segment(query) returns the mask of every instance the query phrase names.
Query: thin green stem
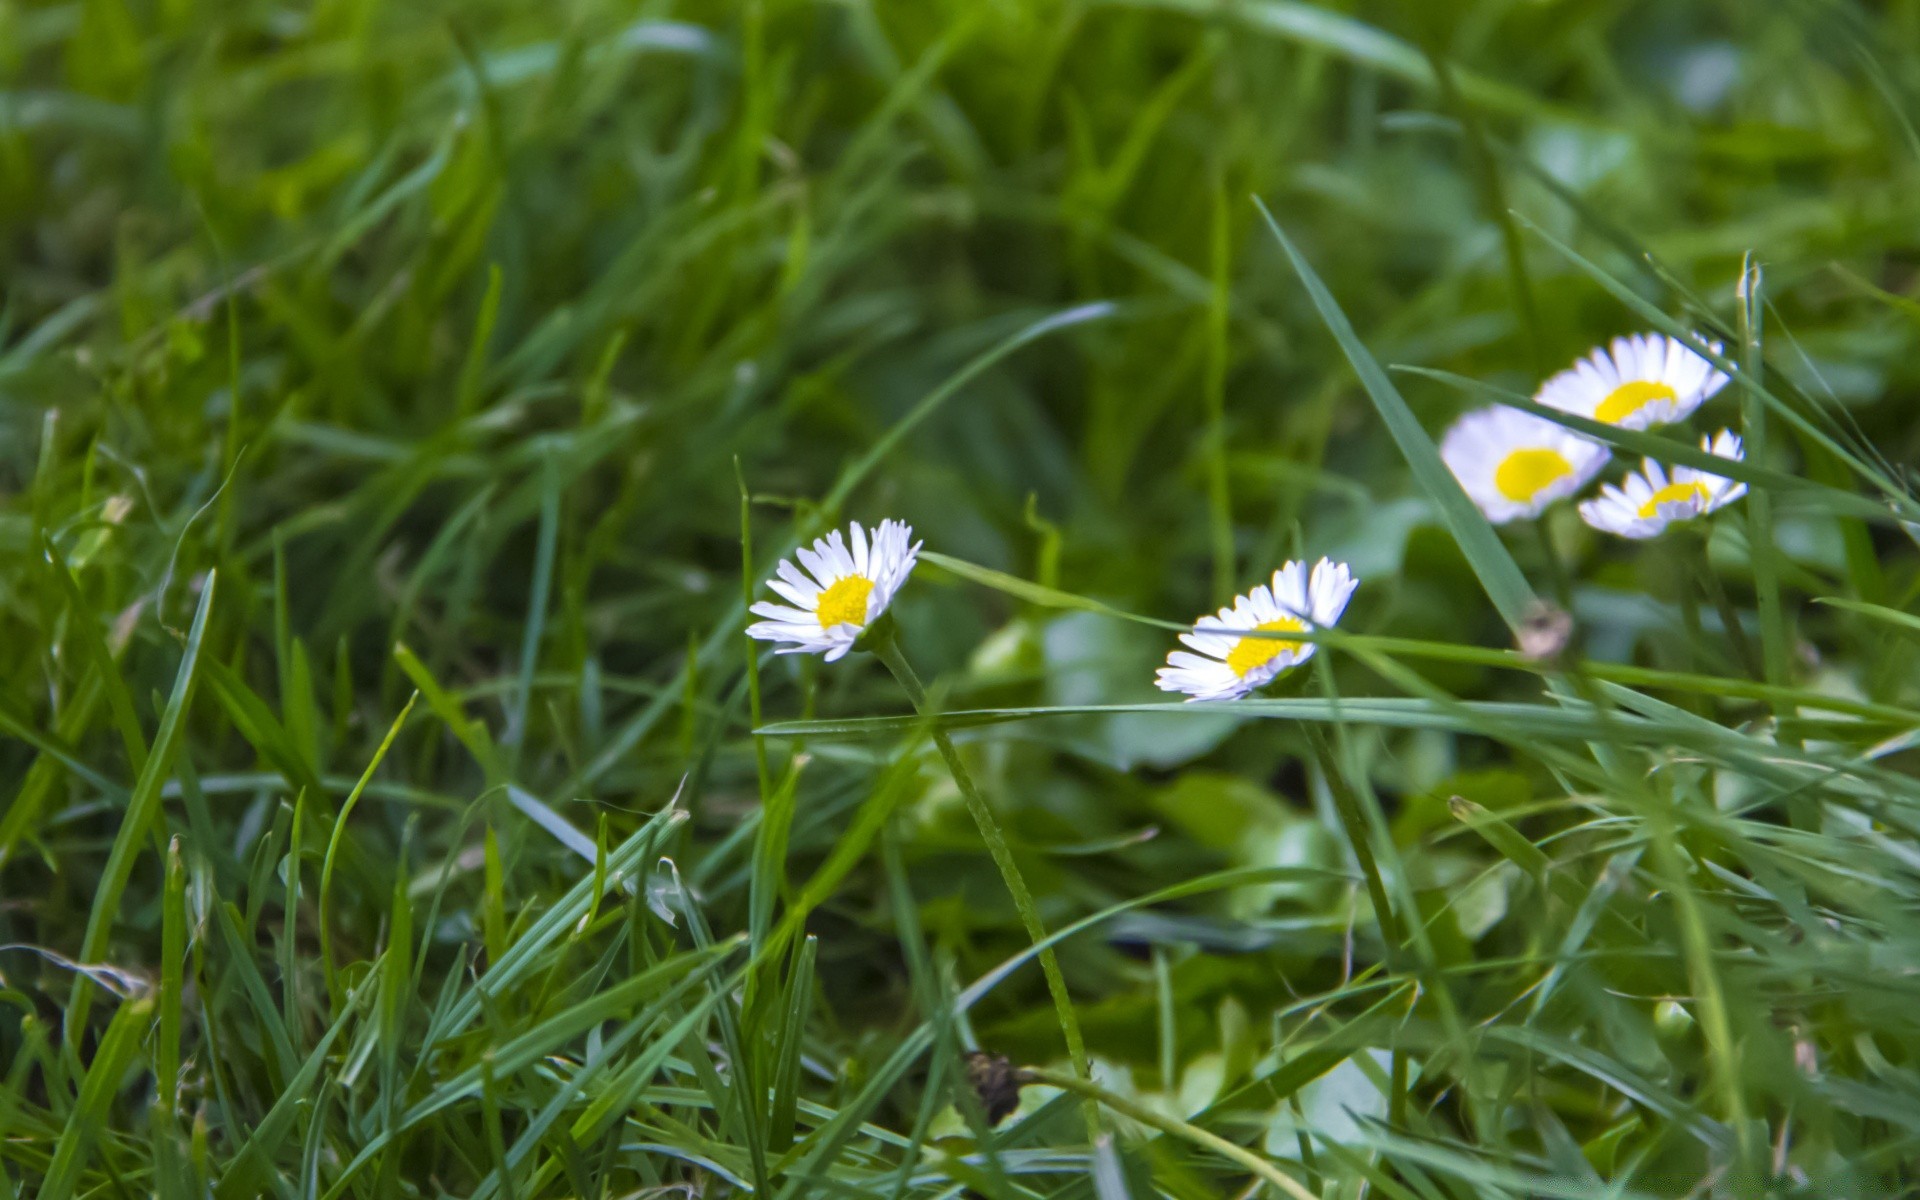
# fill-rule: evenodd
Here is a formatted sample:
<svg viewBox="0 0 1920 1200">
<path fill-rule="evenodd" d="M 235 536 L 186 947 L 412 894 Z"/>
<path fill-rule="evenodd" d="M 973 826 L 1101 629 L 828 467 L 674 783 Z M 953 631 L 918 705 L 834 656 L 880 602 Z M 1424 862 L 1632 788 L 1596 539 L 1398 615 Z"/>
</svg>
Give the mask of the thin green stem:
<svg viewBox="0 0 1920 1200">
<path fill-rule="evenodd" d="M 1475 106 L 1461 94 L 1448 53 L 1438 36 L 1424 39 L 1423 49 L 1440 90 L 1442 101 L 1460 123 L 1469 165 L 1488 219 L 1499 227 L 1508 280 L 1527 340 L 1529 358 L 1536 376 L 1546 372 L 1545 341 L 1535 292 L 1525 264 L 1525 243 L 1508 201 L 1497 161 Z"/>
<path fill-rule="evenodd" d="M 1282 1171 L 1271 1161 L 1245 1148 L 1195 1125 L 1164 1114 L 1107 1090 L 1088 1080 L 1028 1067 L 1022 1073 L 1024 1081 L 1051 1086 L 1083 1096 L 1134 1121 L 1218 1154 L 1247 1169 L 1295 1200 L 1320 1200 L 1314 1193 Z"/>
<path fill-rule="evenodd" d="M 1762 487 L 1750 490 L 1747 501 L 1749 557 L 1754 583 L 1764 656 L 1765 683 L 1780 685 L 1787 679 L 1787 641 L 1774 539 L 1770 492 Z M 1743 397 L 1744 454 L 1747 462 L 1764 463 L 1767 445 L 1765 411 L 1759 391 L 1764 371 L 1762 348 L 1762 277 L 1760 268 L 1749 260 L 1743 264 L 1740 288 L 1741 375 L 1750 384 Z"/>
<path fill-rule="evenodd" d="M 1402 930 L 1389 900 L 1382 875 L 1372 849 L 1368 823 L 1360 801 L 1342 775 L 1324 736 L 1319 730 L 1309 727 L 1306 731 L 1362 874 L 1386 950 L 1389 963 L 1397 961 L 1403 945 Z"/>
<path fill-rule="evenodd" d="M 1761 661 L 1755 654 L 1740 617 L 1710 561 L 1706 534 L 1704 530 L 1696 532 L 1688 530 L 1693 571 L 1719 616 L 1736 659 L 1757 681 L 1766 682 L 1766 671 Z"/>
<path fill-rule="evenodd" d="M 1682 664 L 1687 671 L 1703 670 L 1702 648 L 1707 644 L 1699 610 L 1700 598 L 1705 589 L 1695 587 L 1688 576 L 1696 570 L 1696 565 L 1685 551 L 1675 551 L 1673 557 L 1676 593 L 1685 641 Z"/>
<path fill-rule="evenodd" d="M 1573 605 L 1571 580 L 1553 543 L 1543 515 L 1528 523 L 1532 528 L 1547 575 L 1550 589 L 1556 603 L 1565 611 L 1571 612 Z"/>
<path fill-rule="evenodd" d="M 1049 935 L 1009 846 L 984 797 L 972 779 L 947 732 L 936 722 L 932 728 L 932 737 L 968 807 L 985 844 L 1008 889 L 1030 938 L 1037 946 Z M 1084 1040 L 1061 969 L 1051 946 L 1041 949 L 1038 956 L 1075 1071 L 1083 1078 L 1090 1075 Z M 887 666 L 906 693 L 917 714 L 932 716 L 924 687 L 899 650 L 890 630 L 879 626 L 870 633 L 867 647 Z"/>
</svg>

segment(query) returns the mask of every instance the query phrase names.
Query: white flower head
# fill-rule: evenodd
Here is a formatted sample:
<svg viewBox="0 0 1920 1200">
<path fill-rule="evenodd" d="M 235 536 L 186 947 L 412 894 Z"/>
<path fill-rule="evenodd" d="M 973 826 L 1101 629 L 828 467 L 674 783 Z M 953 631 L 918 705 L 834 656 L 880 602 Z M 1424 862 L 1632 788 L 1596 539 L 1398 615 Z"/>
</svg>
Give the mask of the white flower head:
<svg viewBox="0 0 1920 1200">
<path fill-rule="evenodd" d="M 1657 461 L 1643 460 L 1641 473 L 1630 473 L 1620 485 L 1604 484 L 1601 495 L 1578 506 L 1581 519 L 1595 528 L 1631 539 L 1646 539 L 1660 534 L 1673 522 L 1692 519 L 1714 511 L 1746 494 L 1747 484 L 1686 466 L 1678 466 L 1668 472 Z M 1716 436 L 1702 439 L 1701 448 L 1712 455 L 1734 461 L 1743 460 L 1742 439 L 1725 429 Z"/>
<path fill-rule="evenodd" d="M 1453 424 L 1442 438 L 1440 454 L 1471 499 L 1493 523 L 1537 516 L 1551 503 L 1581 490 L 1611 457 L 1607 447 L 1545 419 L 1509 408 L 1497 407 L 1469 412 Z"/>
<path fill-rule="evenodd" d="M 1312 569 L 1310 578 L 1305 563 L 1292 560 L 1272 575 L 1271 587 L 1263 585 L 1235 599 L 1233 606 L 1197 620 L 1194 631 L 1181 634 L 1179 639 L 1197 653 L 1175 650 L 1157 674 L 1157 686 L 1165 691 L 1186 693 L 1190 701 L 1237 699 L 1268 684 L 1281 673 L 1313 656 L 1315 644 L 1276 637 L 1243 636 L 1248 632 L 1273 633 L 1330 628 L 1337 623 L 1357 585 L 1347 566 L 1323 558 Z"/>
<path fill-rule="evenodd" d="M 1545 382 L 1536 397 L 1539 404 L 1638 431 L 1684 419 L 1728 382 L 1728 376 L 1680 341 L 1663 335 L 1643 334 L 1613 339 L 1608 349 L 1598 349 Z M 1706 343 L 1718 355 L 1719 343 Z"/>
<path fill-rule="evenodd" d="M 751 612 L 766 619 L 747 628 L 749 637 L 782 643 L 777 653 L 819 653 L 830 663 L 846 655 L 863 631 L 883 614 L 915 565 L 920 542 L 909 543 L 911 528 L 901 521 L 883 520 L 870 537 L 858 522 L 853 523 L 846 539 L 838 529 L 795 553 L 806 574 L 782 559 L 769 586 L 792 604 L 762 601 L 753 605 Z"/>
</svg>

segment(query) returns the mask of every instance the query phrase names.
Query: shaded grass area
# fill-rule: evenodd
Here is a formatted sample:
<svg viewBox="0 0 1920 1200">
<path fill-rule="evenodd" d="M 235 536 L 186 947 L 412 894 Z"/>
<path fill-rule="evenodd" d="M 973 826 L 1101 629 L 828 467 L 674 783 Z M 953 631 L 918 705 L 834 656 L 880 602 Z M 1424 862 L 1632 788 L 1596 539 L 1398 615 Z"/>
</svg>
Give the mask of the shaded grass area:
<svg viewBox="0 0 1920 1200">
<path fill-rule="evenodd" d="M 268 4 L 0 4 L 0 1197 L 775 1194 L 779 1196 L 1892 1197 L 1916 1187 L 1920 785 L 1915 778 L 1915 351 L 1920 340 L 1920 4 L 1772 3 L 853 2 Z M 1739 377 L 1687 430 L 1605 436 L 1683 462 L 1701 431 L 1740 429 L 1752 499 L 1707 526 L 1641 546 L 1601 538 L 1561 505 L 1538 524 L 1492 530 L 1451 486 L 1430 439 L 1469 404 L 1515 402 L 1592 344 L 1646 327 L 1716 340 Z M 922 717 L 875 660 L 754 659 L 743 611 L 777 558 L 838 522 L 908 519 L 931 551 L 895 605 L 900 645 L 944 717 Z M 1151 673 L 1184 625 L 1294 556 L 1347 560 L 1363 582 L 1345 622 L 1271 699 L 1165 705 Z M 1074 1006 L 1061 1021 L 1026 926 L 938 747 L 937 726 L 999 823 Z M 1035 1070 L 1012 1119 L 989 1126 L 976 1049 Z M 1575 615 L 1569 647 L 1522 655 L 1540 619 L 1536 595 Z"/>
</svg>

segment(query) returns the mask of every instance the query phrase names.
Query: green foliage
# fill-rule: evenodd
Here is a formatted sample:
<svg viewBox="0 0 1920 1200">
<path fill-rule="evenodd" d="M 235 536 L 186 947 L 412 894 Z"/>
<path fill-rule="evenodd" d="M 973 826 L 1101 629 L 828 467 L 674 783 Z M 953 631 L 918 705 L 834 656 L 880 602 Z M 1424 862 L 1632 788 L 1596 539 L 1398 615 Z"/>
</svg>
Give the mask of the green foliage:
<svg viewBox="0 0 1920 1200">
<path fill-rule="evenodd" d="M 1920 5 L 1913 0 L 919 0 L 264 5 L 250 0 L 0 0 L 0 1185 L 11 1196 L 614 1198 L 639 1194 L 943 1197 L 1861 1197 L 1920 1195 L 1920 687 L 1919 425 Z M 1488 526 L 1436 459 L 1433 439 L 1467 405 L 1528 403 L 1544 372 L 1640 328 L 1718 342 L 1738 378 L 1685 428 L 1633 433 L 1548 413 L 1631 454 L 1697 463 L 1700 431 L 1740 429 L 1751 501 L 1651 544 L 1605 539 L 1560 506 L 1527 531 Z M 741 630 L 773 562 L 836 523 L 907 519 L 929 551 L 893 609 L 905 692 L 875 658 L 772 657 Z M 1179 629 L 1294 556 L 1346 560 L 1362 582 L 1349 615 L 1270 696 L 1202 706 L 1166 702 L 1151 675 Z M 1006 1056 L 1027 1082 L 1013 1117 L 990 1127 L 969 1051 Z M 1539 594 L 1572 610 L 1571 644 L 1522 655 Z"/>
</svg>

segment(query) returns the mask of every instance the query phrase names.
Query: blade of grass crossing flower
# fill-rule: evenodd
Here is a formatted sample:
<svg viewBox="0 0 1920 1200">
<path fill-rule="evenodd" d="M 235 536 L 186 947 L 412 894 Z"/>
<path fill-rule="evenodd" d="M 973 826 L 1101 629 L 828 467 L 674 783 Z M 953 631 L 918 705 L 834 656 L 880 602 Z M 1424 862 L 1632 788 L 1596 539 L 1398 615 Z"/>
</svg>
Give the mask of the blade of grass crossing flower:
<svg viewBox="0 0 1920 1200">
<path fill-rule="evenodd" d="M 1516 219 L 1652 326 L 1679 341 L 1732 377 L 1733 383 L 1745 389 L 1794 428 L 1841 459 L 1861 478 L 1873 484 L 1887 499 L 1912 516 L 1920 518 L 1920 504 L 1908 496 L 1904 490 L 1874 465 L 1867 463 L 1787 404 L 1758 380 L 1746 379 L 1736 363 L 1706 345 L 1692 330 L 1679 323 L 1611 274 L 1520 214 Z"/>
<path fill-rule="evenodd" d="M 1432 500 L 1496 609 L 1510 627 L 1518 631 L 1534 598 L 1532 589 L 1494 530 L 1465 493 L 1439 456 L 1438 450 L 1382 368 L 1361 341 L 1331 293 L 1264 204 L 1257 196 L 1254 201 L 1267 225 L 1299 275 L 1321 317 L 1355 371 L 1421 488 Z"/>
<path fill-rule="evenodd" d="M 78 957 L 81 962 L 94 962 L 104 959 L 110 930 L 141 847 L 161 812 L 161 792 L 180 747 L 185 720 L 198 680 L 200 659 L 216 587 L 216 574 L 210 571 L 205 578 L 199 603 L 186 640 L 182 660 L 147 759 L 128 798 L 127 807 L 99 878 Z M 68 1007 L 65 1028 L 76 1031 L 84 1028 L 93 985 L 84 973 L 76 975 Z"/>
<path fill-rule="evenodd" d="M 1534 415 L 1621 450 L 1651 458 L 1662 463 L 1687 465 L 1786 495 L 1808 497 L 1828 511 L 1889 525 L 1897 520 L 1883 505 L 1841 488 L 1758 466 L 1751 452 L 1742 460 L 1725 459 L 1698 448 L 1698 444 L 1596 421 L 1582 415 L 1537 404 L 1524 395 L 1446 371 L 1411 365 L 1394 365 L 1392 371 L 1433 380 L 1494 403 Z"/>
</svg>

